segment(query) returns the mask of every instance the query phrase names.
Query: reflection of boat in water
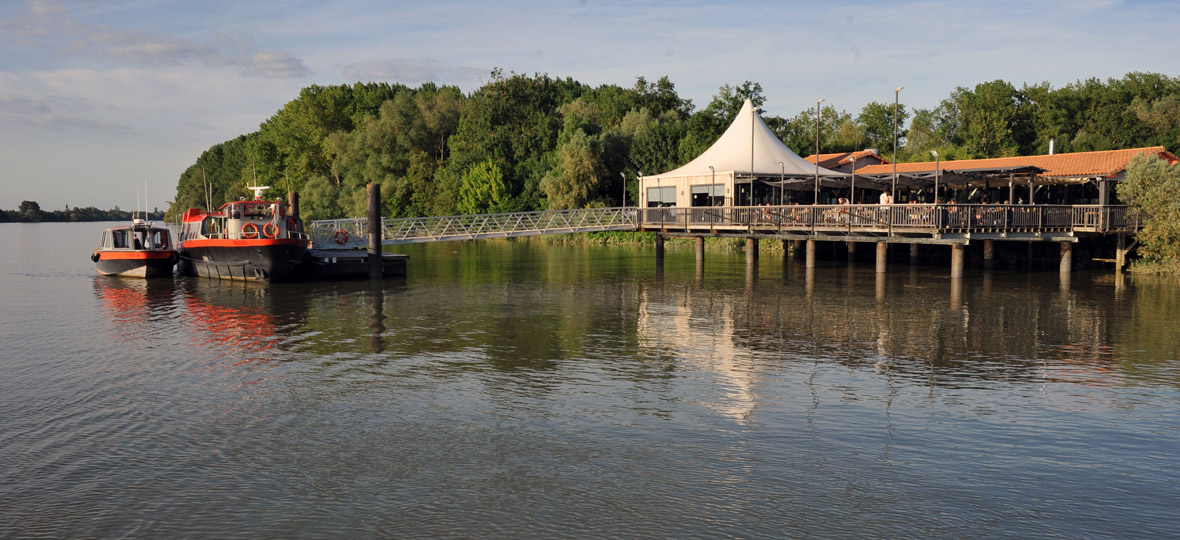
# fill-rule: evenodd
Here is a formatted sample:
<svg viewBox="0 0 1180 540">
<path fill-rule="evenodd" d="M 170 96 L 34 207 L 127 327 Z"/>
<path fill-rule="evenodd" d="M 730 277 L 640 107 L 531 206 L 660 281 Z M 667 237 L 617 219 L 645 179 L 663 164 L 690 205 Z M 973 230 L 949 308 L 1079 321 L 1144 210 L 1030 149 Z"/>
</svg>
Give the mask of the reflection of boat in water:
<svg viewBox="0 0 1180 540">
<path fill-rule="evenodd" d="M 229 356 L 249 355 L 272 349 L 280 342 L 306 324 L 309 298 L 315 295 L 315 291 L 306 291 L 304 284 L 287 283 L 266 285 L 259 283 L 244 283 L 236 281 L 181 279 L 179 283 L 180 303 L 187 312 L 184 321 L 190 339 L 204 346 L 213 345 L 215 349 Z"/>
<path fill-rule="evenodd" d="M 109 318 L 117 328 L 132 327 L 137 324 L 159 316 L 161 312 L 169 310 L 172 306 L 175 287 L 175 280 L 142 280 L 94 279 L 95 292 Z M 127 336 L 137 335 L 140 333 L 128 331 Z"/>
<path fill-rule="evenodd" d="M 141 219 L 134 219 L 132 224 L 104 229 L 98 246 L 91 255 L 99 274 L 109 276 L 122 276 L 148 278 L 172 276 L 174 266 L 178 259 L 178 253 L 172 244 L 170 232 L 166 227 L 157 227 Z"/>
<path fill-rule="evenodd" d="M 235 201 L 224 204 L 216 211 L 204 211 L 190 208 L 183 216 L 180 237 L 180 272 L 186 275 L 248 281 L 275 281 L 284 279 L 293 270 L 304 262 L 309 242 L 299 218 L 288 214 L 288 205 L 281 201 L 262 201 L 261 194 L 267 187 L 255 187 L 255 199 L 250 201 Z"/>
</svg>

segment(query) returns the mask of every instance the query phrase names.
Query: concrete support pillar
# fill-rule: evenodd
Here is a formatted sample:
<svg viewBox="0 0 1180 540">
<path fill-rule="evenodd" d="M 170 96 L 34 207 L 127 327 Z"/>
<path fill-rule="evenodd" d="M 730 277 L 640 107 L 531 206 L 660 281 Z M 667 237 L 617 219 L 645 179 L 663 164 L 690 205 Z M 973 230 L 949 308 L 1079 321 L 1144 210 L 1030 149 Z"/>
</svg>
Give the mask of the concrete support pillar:
<svg viewBox="0 0 1180 540">
<path fill-rule="evenodd" d="M 758 252 L 759 247 L 758 238 L 746 238 L 746 259 L 747 265 L 755 265 L 757 262 L 759 253 Z"/>
<path fill-rule="evenodd" d="M 887 256 L 888 244 L 885 242 L 876 242 L 876 273 L 885 273 L 887 268 Z"/>
<path fill-rule="evenodd" d="M 960 244 L 955 244 L 951 246 L 951 278 L 959 278 L 963 276 L 964 266 L 964 258 L 965 246 Z"/>
<path fill-rule="evenodd" d="M 368 245 L 367 254 L 369 274 L 370 279 L 382 279 L 383 246 L 382 241 L 382 220 L 380 212 L 380 185 L 372 183 L 366 185 L 367 199 Z"/>
<path fill-rule="evenodd" d="M 912 266 L 917 265 L 919 258 L 919 244 L 913 243 L 915 244 L 910 244 L 909 251 L 909 264 Z"/>
<path fill-rule="evenodd" d="M 809 239 L 806 242 L 805 268 L 815 268 L 816 244 L 815 240 Z"/>
<path fill-rule="evenodd" d="M 1125 259 L 1127 252 L 1125 245 L 1125 235 L 1120 232 L 1117 236 L 1117 241 L 1115 258 L 1116 272 L 1120 274 L 1123 270 L 1125 263 Z"/>
<path fill-rule="evenodd" d="M 664 257 L 664 235 L 657 233 L 655 237 L 655 255 L 657 264 L 662 264 Z"/>
<path fill-rule="evenodd" d="M 699 236 L 695 238 L 695 259 L 698 263 L 702 263 L 705 258 L 705 251 L 704 247 L 705 241 L 704 237 Z"/>
<path fill-rule="evenodd" d="M 851 263 L 856 261 L 856 242 L 850 241 L 846 243 L 847 261 Z"/>
<path fill-rule="evenodd" d="M 1060 273 L 1067 274 L 1071 272 L 1072 268 L 1072 250 L 1073 244 L 1070 242 L 1060 242 Z"/>
<path fill-rule="evenodd" d="M 985 270 L 992 270 L 995 266 L 995 240 L 984 240 L 983 245 L 983 262 Z"/>
</svg>

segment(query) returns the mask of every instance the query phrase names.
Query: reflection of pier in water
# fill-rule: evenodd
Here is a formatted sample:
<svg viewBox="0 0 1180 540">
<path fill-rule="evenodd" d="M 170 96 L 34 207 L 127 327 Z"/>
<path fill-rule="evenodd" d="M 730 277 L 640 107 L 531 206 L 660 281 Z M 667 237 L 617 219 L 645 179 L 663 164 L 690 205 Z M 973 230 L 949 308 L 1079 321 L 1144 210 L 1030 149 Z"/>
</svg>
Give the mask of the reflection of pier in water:
<svg viewBox="0 0 1180 540">
<path fill-rule="evenodd" d="M 974 387 L 1016 382 L 1040 384 L 1058 382 L 1111 385 L 1122 382 L 1121 360 L 1111 345 L 1130 325 L 1121 308 L 1131 305 L 1116 298 L 1093 299 L 1090 291 L 1116 285 L 1107 281 L 1111 276 L 1074 276 L 1072 289 L 1041 284 L 1034 275 L 990 274 L 965 280 L 949 279 L 926 270 L 890 276 L 888 281 L 868 268 L 849 265 L 844 273 L 833 267 L 822 268 L 825 279 L 817 280 L 813 269 L 788 261 L 783 283 L 749 289 L 743 294 L 733 290 L 709 290 L 698 278 L 679 286 L 667 282 L 639 291 L 638 337 L 642 345 L 694 358 L 707 358 L 708 365 L 696 367 L 713 370 L 729 384 L 712 408 L 729 417 L 744 418 L 757 407 L 757 383 L 767 358 L 781 358 L 787 363 L 804 360 L 881 373 L 892 381 L 949 388 Z M 888 298 L 879 293 L 883 286 L 891 289 Z"/>
</svg>

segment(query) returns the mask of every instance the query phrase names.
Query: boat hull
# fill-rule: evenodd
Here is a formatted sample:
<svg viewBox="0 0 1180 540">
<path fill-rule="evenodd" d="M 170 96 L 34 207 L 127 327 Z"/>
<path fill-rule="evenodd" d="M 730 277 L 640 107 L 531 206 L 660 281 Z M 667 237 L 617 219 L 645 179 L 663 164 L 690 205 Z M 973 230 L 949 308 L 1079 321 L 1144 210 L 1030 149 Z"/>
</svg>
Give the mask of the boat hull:
<svg viewBox="0 0 1180 540">
<path fill-rule="evenodd" d="M 145 278 L 168 277 L 173 276 L 173 268 L 177 260 L 177 253 L 173 251 L 151 251 L 107 252 L 100 251 L 95 253 L 97 257 L 96 264 L 96 270 L 98 274 L 106 276 L 116 276 Z"/>
<path fill-rule="evenodd" d="M 269 282 L 282 280 L 289 276 L 293 270 L 303 263 L 307 249 L 306 240 L 279 239 L 275 240 L 194 240 L 184 242 L 181 247 L 179 266 L 180 274 L 220 279 Z"/>
</svg>

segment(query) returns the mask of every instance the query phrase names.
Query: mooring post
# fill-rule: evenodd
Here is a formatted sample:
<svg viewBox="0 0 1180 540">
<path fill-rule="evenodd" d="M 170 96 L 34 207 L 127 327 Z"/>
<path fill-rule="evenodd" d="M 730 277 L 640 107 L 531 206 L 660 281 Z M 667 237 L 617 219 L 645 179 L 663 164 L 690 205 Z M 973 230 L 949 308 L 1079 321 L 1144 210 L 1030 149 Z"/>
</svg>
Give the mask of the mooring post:
<svg viewBox="0 0 1180 540">
<path fill-rule="evenodd" d="M 758 239 L 750 237 L 746 239 L 746 259 L 747 265 L 754 265 L 757 263 L 758 255 Z"/>
<path fill-rule="evenodd" d="M 368 246 L 367 255 L 370 279 L 381 279 L 382 275 L 382 225 L 380 211 L 380 184 L 371 183 L 366 185 L 368 208 L 367 212 L 368 232 Z"/>
<path fill-rule="evenodd" d="M 886 242 L 876 242 L 876 271 L 878 274 L 887 272 L 887 252 L 888 246 Z"/>
<path fill-rule="evenodd" d="M 704 237 L 698 235 L 695 239 L 695 258 L 698 264 L 703 262 L 705 258 L 705 251 L 704 247 L 705 241 Z"/>
<path fill-rule="evenodd" d="M 965 249 L 963 245 L 959 244 L 955 244 L 951 246 L 951 278 L 959 278 L 963 276 L 964 264 L 964 255 Z"/>
<path fill-rule="evenodd" d="M 290 217 L 297 219 L 299 218 L 299 196 L 297 192 L 291 191 L 293 192 L 288 192 L 288 197 L 289 213 Z"/>
<path fill-rule="evenodd" d="M 659 233 L 655 234 L 655 255 L 656 261 L 658 265 L 662 265 L 664 256 L 664 235 Z"/>
<path fill-rule="evenodd" d="M 1072 242 L 1060 242 L 1060 264 L 1059 271 L 1063 274 L 1067 274 L 1071 272 L 1072 268 Z"/>
<path fill-rule="evenodd" d="M 909 264 L 912 266 L 917 266 L 919 259 L 919 244 L 915 243 L 910 244 L 909 251 Z"/>
<path fill-rule="evenodd" d="M 995 241 L 989 239 L 983 241 L 983 262 L 985 271 L 994 269 L 995 263 Z"/>
<path fill-rule="evenodd" d="M 850 263 L 855 262 L 856 258 L 856 242 L 848 241 L 846 243 L 846 247 L 847 261 Z"/>
<path fill-rule="evenodd" d="M 806 242 L 805 268 L 815 268 L 815 263 L 816 249 L 815 240 L 809 239 Z"/>
</svg>

